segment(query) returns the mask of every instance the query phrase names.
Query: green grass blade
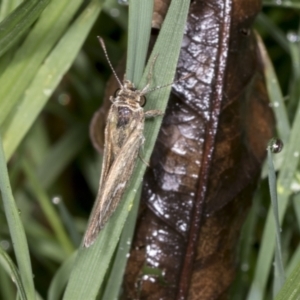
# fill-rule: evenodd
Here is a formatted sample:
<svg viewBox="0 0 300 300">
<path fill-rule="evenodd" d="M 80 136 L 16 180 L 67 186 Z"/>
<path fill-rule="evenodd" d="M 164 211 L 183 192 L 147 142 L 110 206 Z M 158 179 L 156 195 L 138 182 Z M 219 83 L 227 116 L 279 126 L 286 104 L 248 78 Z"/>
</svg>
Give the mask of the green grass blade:
<svg viewBox="0 0 300 300">
<path fill-rule="evenodd" d="M 300 262 L 295 268 L 291 275 L 287 279 L 285 284 L 275 299 L 278 300 L 299 300 L 300 290 Z"/>
<path fill-rule="evenodd" d="M 9 121 L 5 124 L 3 134 L 3 141 L 5 152 L 9 159 L 21 140 L 27 132 L 55 88 L 59 83 L 64 73 L 68 70 L 79 51 L 91 27 L 94 23 L 101 9 L 101 1 L 93 0 L 85 10 L 76 20 L 68 30 L 60 41 L 53 50 L 36 74 L 32 82 L 26 92 L 25 97 L 18 103 L 18 108 L 14 109 L 13 113 L 10 117 Z"/>
<path fill-rule="evenodd" d="M 23 226 L 20 217 L 19 212 L 12 194 L 7 170 L 6 161 L 3 149 L 2 143 L 2 139 L 0 137 L 0 186 L 5 213 L 7 220 L 15 254 L 20 274 L 21 279 L 28 299 L 34 299 L 35 295 L 32 270 L 31 266 L 31 262 L 26 238 Z"/>
<path fill-rule="evenodd" d="M 134 232 L 139 205 L 139 201 L 141 189 L 137 193 L 137 201 L 134 201 L 132 209 L 130 211 L 123 230 L 121 235 L 120 240 L 116 254 L 110 274 L 106 284 L 102 299 L 105 300 L 114 299 L 118 299 L 120 292 L 127 261 L 128 257 L 128 254 L 130 250 L 132 239 Z"/>
<path fill-rule="evenodd" d="M 285 144 L 290 134 L 290 127 L 286 109 L 281 90 L 274 68 L 271 62 L 266 49 L 261 39 L 257 34 L 258 45 L 262 56 L 264 71 L 268 93 L 272 105 L 276 120 L 278 135 Z"/>
<path fill-rule="evenodd" d="M 286 268 L 286 273 L 288 277 L 288 281 L 290 277 L 289 276 L 293 273 L 291 272 L 295 271 L 298 266 L 299 263 L 300 265 L 300 247 L 298 244 L 298 246 L 294 252 Z"/>
<path fill-rule="evenodd" d="M 21 4 L 22 0 L 2 0 L 0 3 L 1 3 L 0 10 L 0 21 L 1 21 L 11 13 L 17 6 Z"/>
<path fill-rule="evenodd" d="M 41 185 L 38 178 L 34 173 L 31 167 L 27 161 L 23 160 L 23 169 L 27 179 L 29 180 L 29 184 L 33 194 L 37 199 L 38 202 L 42 209 L 43 213 L 44 213 L 58 240 L 63 248 L 67 254 L 71 254 L 74 250 L 73 245 L 68 236 L 62 224 L 58 214 L 55 209 L 50 199 Z"/>
<path fill-rule="evenodd" d="M 0 286 L 0 299 L 14 299 L 16 294 L 15 287 L 12 282 L 11 278 L 3 268 L 0 268 L 0 279 L 1 277 Z"/>
<path fill-rule="evenodd" d="M 129 30 L 127 52 L 126 78 L 135 83 L 138 83 L 141 79 L 144 69 L 150 36 L 153 6 L 154 6 L 153 0 L 142 1 L 138 0 L 130 0 L 129 11 Z"/>
<path fill-rule="evenodd" d="M 6 252 L 0 246 L 0 263 L 7 273 L 12 279 L 12 280 L 15 284 L 18 290 L 20 298 L 23 300 L 27 300 L 28 299 L 19 274 L 17 269 L 15 265 Z"/>
<path fill-rule="evenodd" d="M 61 296 L 69 278 L 77 253 L 78 252 L 74 252 L 63 264 L 59 269 L 54 276 L 52 280 L 48 291 L 48 295 L 47 299 L 50 300 L 57 300 L 61 299 Z"/>
<path fill-rule="evenodd" d="M 283 264 L 282 253 L 281 240 L 281 236 L 280 231 L 281 233 L 278 211 L 278 204 L 276 184 L 276 176 L 272 158 L 272 153 L 270 147 L 270 145 L 267 150 L 267 155 L 269 172 L 268 176 L 270 196 L 272 205 L 276 229 L 276 237 L 275 260 L 274 283 L 274 295 L 276 295 L 283 285 L 285 280 L 285 274 Z"/>
<path fill-rule="evenodd" d="M 74 158 L 83 147 L 86 143 L 88 139 L 87 131 L 88 131 L 86 126 L 81 124 L 76 124 L 53 146 L 47 155 L 44 159 L 43 163 L 39 165 L 37 172 L 37 176 L 42 187 L 47 188 L 51 186 L 54 181 Z"/>
<path fill-rule="evenodd" d="M 0 24 L 0 56 L 7 51 L 26 33 L 28 29 L 36 20 L 49 3 L 51 0 L 30 0 L 24 2 L 10 15 L 4 20 Z"/>
<path fill-rule="evenodd" d="M 300 124 L 300 110 L 298 105 L 297 111 L 289 139 L 289 141 L 285 148 L 285 155 L 281 169 L 278 178 L 277 188 L 278 194 L 278 204 L 279 220 L 281 225 L 289 201 L 289 197 L 292 193 L 291 186 L 299 161 L 299 150 L 300 130 L 299 132 Z M 254 277 L 247 299 L 250 300 L 254 299 L 258 300 L 262 300 L 267 282 L 272 262 L 275 246 L 275 235 L 276 237 L 274 219 L 272 209 L 270 207 L 264 229 L 263 236 Z"/>
<path fill-rule="evenodd" d="M 81 236 L 78 231 L 76 227 L 76 225 L 71 215 L 68 210 L 63 201 L 60 197 L 54 197 L 56 198 L 55 203 L 53 200 L 53 202 L 58 208 L 59 214 L 68 232 L 68 234 L 73 243 L 78 248 L 81 242 Z"/>
<path fill-rule="evenodd" d="M 95 298 L 104 278 L 105 274 L 114 251 L 135 195 L 139 187 L 146 168 L 145 164 L 139 162 L 130 182 L 129 188 L 119 206 L 104 228 L 93 246 L 87 249 L 80 248 L 64 297 L 65 300 L 72 299 L 95 299 Z M 172 82 L 176 67 L 183 35 L 183 33 L 190 1 L 186 0 L 173 0 L 170 7 L 163 26 L 157 40 L 154 53 L 150 61 L 150 65 L 154 55 L 159 54 L 154 72 L 154 78 L 161 84 Z M 152 151 L 161 123 L 161 118 L 157 118 L 154 122 L 146 122 L 145 136 L 146 140 L 144 158 L 148 161 Z M 168 96 L 171 87 L 150 93 L 147 108 L 152 107 L 164 110 L 167 104 Z M 149 65 L 145 71 L 141 85 L 146 83 Z"/>
<path fill-rule="evenodd" d="M 82 3 L 82 0 L 74 0 L 70 2 L 69 0 L 52 0 L 40 17 L 22 45 L 17 50 L 9 66 L 1 76 L 0 79 L 0 125 L 2 124 L 21 97 L 25 92 L 29 84 L 36 75 L 39 68 L 51 49 L 57 42 L 66 29 L 77 10 Z M 43 82 L 42 86 L 46 84 L 47 79 L 51 79 L 51 73 L 49 77 L 43 77 Z M 48 90 L 44 90 L 44 93 L 48 94 L 50 97 Z"/>
</svg>

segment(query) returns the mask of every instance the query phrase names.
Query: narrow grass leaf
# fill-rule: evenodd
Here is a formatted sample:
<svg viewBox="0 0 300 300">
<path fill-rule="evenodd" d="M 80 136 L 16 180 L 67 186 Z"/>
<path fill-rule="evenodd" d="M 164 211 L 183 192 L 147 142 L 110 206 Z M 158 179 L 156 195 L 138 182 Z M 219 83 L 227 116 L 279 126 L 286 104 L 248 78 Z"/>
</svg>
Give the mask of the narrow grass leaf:
<svg viewBox="0 0 300 300">
<path fill-rule="evenodd" d="M 280 291 L 275 300 L 299 300 L 300 290 L 300 263 L 298 263 L 291 275 L 288 277 L 283 287 Z"/>
<path fill-rule="evenodd" d="M 28 0 L 19 5 L 17 9 L 12 12 L 7 18 L 0 23 L 0 57 L 7 51 L 26 33 L 29 28 L 36 20 L 49 3 L 51 0 Z"/>
<path fill-rule="evenodd" d="M 76 124 L 52 147 L 44 159 L 43 163 L 38 166 L 37 173 L 37 177 L 39 178 L 39 182 L 43 188 L 47 188 L 51 186 L 61 173 L 76 156 L 86 143 L 88 139 L 88 130 L 86 125 L 80 124 Z"/>
<path fill-rule="evenodd" d="M 9 159 L 18 145 L 31 126 L 45 104 L 65 73 L 71 65 L 79 51 L 87 35 L 99 14 L 101 7 L 101 1 L 93 0 L 78 18 L 74 22 L 37 72 L 34 78 L 26 92 L 25 96 L 19 103 L 17 107 L 13 112 L 8 121 L 5 125 L 3 131 L 3 140 L 5 152 Z M 75 4 L 72 0 L 71 4 Z"/>
<path fill-rule="evenodd" d="M 6 161 L 3 149 L 1 136 L 0 139 L 0 186 L 5 213 L 7 220 L 11 237 L 16 258 L 21 278 L 27 298 L 30 299 L 34 299 L 35 295 L 32 270 L 31 266 L 31 262 L 26 238 L 23 226 L 20 217 L 19 212 L 12 194 L 7 170 Z"/>
<path fill-rule="evenodd" d="M 1 1 L 0 10 L 0 21 L 1 21 L 6 17 L 16 8 L 22 3 L 22 0 L 3 0 Z"/>
<path fill-rule="evenodd" d="M 134 83 L 138 83 L 141 79 L 144 69 L 146 58 L 150 37 L 152 16 L 154 3 L 153 0 L 142 1 L 138 0 L 130 0 L 129 11 L 129 28 L 127 52 L 126 77 L 127 78 Z"/>
<path fill-rule="evenodd" d="M 278 210 L 280 225 L 282 222 L 287 206 L 289 202 L 289 198 L 292 193 L 291 186 L 299 161 L 299 147 L 300 133 L 299 129 L 300 127 L 300 109 L 298 105 L 289 140 L 285 148 L 285 155 L 281 169 L 278 178 L 277 186 L 278 196 Z M 248 300 L 256 299 L 257 300 L 263 300 L 264 294 L 273 258 L 275 246 L 275 238 L 276 234 L 275 230 L 275 226 L 272 208 L 270 207 L 263 232 L 262 242 L 259 253 L 254 276 L 248 296 Z"/>
<path fill-rule="evenodd" d="M 18 49 L 13 58 L 9 66 L 0 77 L 0 126 L 4 122 L 13 108 L 24 94 L 33 78 L 36 77 L 38 71 L 42 63 L 50 51 L 60 38 L 63 33 L 66 29 L 77 10 L 83 1 L 81 0 L 74 0 L 70 2 L 69 0 L 52 0 L 45 10 L 43 12 L 24 42 Z M 50 76 L 41 78 L 43 81 L 43 85 L 51 78 Z M 45 92 L 49 98 L 50 94 L 47 89 Z"/>
<path fill-rule="evenodd" d="M 69 212 L 63 201 L 60 197 L 56 197 L 57 199 L 55 203 L 53 203 L 57 206 L 60 216 L 60 217 L 66 228 L 69 236 L 75 246 L 75 247 L 79 247 L 81 240 L 81 236 L 78 231 L 76 227 L 76 225 L 73 219 L 73 218 Z"/>
<path fill-rule="evenodd" d="M 279 218 L 278 211 L 278 204 L 276 184 L 276 176 L 272 158 L 272 153 L 270 147 L 270 145 L 267 150 L 267 154 L 269 173 L 268 177 L 269 187 L 271 202 L 273 209 L 275 223 L 276 229 L 276 243 L 275 254 L 274 287 L 274 295 L 276 295 L 283 285 L 285 280 L 285 274 L 283 264 L 282 254 L 281 239 L 281 234 Z"/>
<path fill-rule="evenodd" d="M 106 284 L 102 299 L 118 299 L 119 296 L 128 257 L 128 254 L 130 250 L 131 246 L 132 239 L 134 232 L 139 205 L 139 201 L 141 189 L 137 193 L 136 201 L 135 199 L 132 209 L 130 211 L 122 232 L 113 265 Z"/>
<path fill-rule="evenodd" d="M 275 71 L 262 40 L 258 35 L 256 35 L 258 42 L 259 49 L 262 56 L 264 71 L 268 93 L 272 105 L 276 120 L 278 135 L 284 143 L 286 143 L 290 134 L 290 127 L 286 109 L 281 90 Z"/>
<path fill-rule="evenodd" d="M 7 273 L 12 279 L 12 280 L 15 284 L 18 290 L 19 295 L 22 300 L 26 300 L 28 299 L 26 295 L 25 288 L 24 290 L 23 284 L 18 271 L 15 265 L 11 259 L 8 255 L 2 248 L 0 245 L 0 263 Z"/>
<path fill-rule="evenodd" d="M 27 161 L 23 160 L 23 169 L 27 179 L 28 179 L 31 190 L 33 194 L 36 198 L 42 210 L 54 232 L 56 237 L 67 254 L 71 254 L 74 250 L 72 242 L 67 234 L 58 214 L 55 209 L 50 199 L 41 185 L 38 178 L 34 173 L 31 167 Z"/>
<path fill-rule="evenodd" d="M 11 278 L 4 269 L 0 267 L 0 279 L 1 277 L 0 286 L 0 299 L 14 299 L 16 294 L 15 287 L 12 282 Z"/>
<path fill-rule="evenodd" d="M 63 263 L 55 274 L 50 284 L 50 286 L 48 290 L 48 294 L 47 299 L 50 300 L 57 300 L 61 299 L 62 294 L 65 287 L 69 278 L 77 253 L 77 251 L 76 251 Z"/>
<path fill-rule="evenodd" d="M 294 37 L 290 38 L 291 39 L 297 38 L 289 43 L 290 47 L 290 57 L 292 61 L 292 68 L 293 72 L 292 73 L 290 86 L 289 95 L 289 100 L 287 110 L 288 108 L 288 115 L 292 118 L 293 118 L 299 102 L 300 94 L 300 85 L 298 84 L 300 81 L 300 54 L 299 56 L 300 50 L 300 42 L 296 40 L 298 39 L 298 34 L 297 36 L 295 32 L 290 34 Z"/>
</svg>

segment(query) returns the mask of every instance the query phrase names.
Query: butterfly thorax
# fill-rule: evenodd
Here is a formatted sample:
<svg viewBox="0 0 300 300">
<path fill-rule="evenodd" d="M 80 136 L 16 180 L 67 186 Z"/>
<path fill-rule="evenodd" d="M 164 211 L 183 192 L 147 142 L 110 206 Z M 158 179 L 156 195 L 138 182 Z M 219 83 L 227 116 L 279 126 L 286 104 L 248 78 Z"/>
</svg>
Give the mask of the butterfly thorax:
<svg viewBox="0 0 300 300">
<path fill-rule="evenodd" d="M 123 83 L 123 86 L 117 91 L 115 96 L 113 100 L 113 103 L 117 105 L 122 104 L 127 104 L 130 109 L 133 110 L 140 109 L 143 104 L 144 104 L 145 100 L 145 99 L 141 91 L 136 89 L 134 85 L 131 81 L 125 79 Z"/>
</svg>

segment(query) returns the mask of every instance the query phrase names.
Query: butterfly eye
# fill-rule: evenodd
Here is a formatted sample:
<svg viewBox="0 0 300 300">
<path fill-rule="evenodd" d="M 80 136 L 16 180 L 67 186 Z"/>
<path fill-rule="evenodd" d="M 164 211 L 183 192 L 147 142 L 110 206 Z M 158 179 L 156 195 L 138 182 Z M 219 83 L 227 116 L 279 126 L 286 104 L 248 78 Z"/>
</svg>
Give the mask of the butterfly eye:
<svg viewBox="0 0 300 300">
<path fill-rule="evenodd" d="M 141 96 L 140 99 L 140 106 L 143 107 L 145 106 L 146 102 L 146 97 L 145 96 Z"/>
<path fill-rule="evenodd" d="M 114 97 L 117 97 L 119 92 L 121 89 L 119 87 L 114 93 Z"/>
</svg>

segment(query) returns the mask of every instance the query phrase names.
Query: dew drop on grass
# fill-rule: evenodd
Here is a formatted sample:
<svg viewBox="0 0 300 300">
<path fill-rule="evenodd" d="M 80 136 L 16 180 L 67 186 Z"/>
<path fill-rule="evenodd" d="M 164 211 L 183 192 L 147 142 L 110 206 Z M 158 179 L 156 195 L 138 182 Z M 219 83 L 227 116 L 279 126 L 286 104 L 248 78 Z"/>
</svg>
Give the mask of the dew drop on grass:
<svg viewBox="0 0 300 300">
<path fill-rule="evenodd" d="M 115 18 L 119 17 L 120 13 L 120 10 L 116 8 L 112 8 L 109 12 L 111 17 L 114 18 Z"/>
<path fill-rule="evenodd" d="M 10 249 L 10 245 L 11 246 L 9 241 L 7 240 L 1 240 L 0 243 L 0 247 L 4 250 L 6 251 Z"/>
<path fill-rule="evenodd" d="M 292 31 L 289 31 L 287 34 L 287 38 L 289 42 L 294 43 L 298 42 L 300 41 L 300 37 L 299 36 L 296 32 Z"/>
<path fill-rule="evenodd" d="M 61 199 L 59 196 L 55 196 L 52 198 L 52 202 L 54 205 L 58 205 L 60 203 Z"/>
<path fill-rule="evenodd" d="M 274 138 L 269 142 L 269 146 L 272 153 L 280 153 L 282 150 L 284 145 L 282 141 L 280 141 L 282 140 L 278 138 Z"/>
<path fill-rule="evenodd" d="M 121 5 L 129 5 L 129 1 L 127 0 L 118 0 L 118 3 Z"/>
</svg>

